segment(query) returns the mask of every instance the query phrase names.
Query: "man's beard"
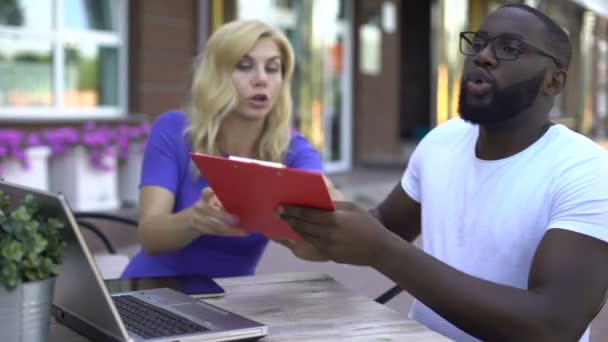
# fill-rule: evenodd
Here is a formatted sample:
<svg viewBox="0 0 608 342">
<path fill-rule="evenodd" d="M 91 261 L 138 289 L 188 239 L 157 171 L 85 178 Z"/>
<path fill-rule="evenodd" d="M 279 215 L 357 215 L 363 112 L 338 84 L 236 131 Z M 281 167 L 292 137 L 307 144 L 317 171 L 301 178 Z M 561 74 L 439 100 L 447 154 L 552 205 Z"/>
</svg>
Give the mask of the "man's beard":
<svg viewBox="0 0 608 342">
<path fill-rule="evenodd" d="M 471 105 L 467 103 L 467 94 L 466 81 L 461 80 L 461 87 L 459 97 L 459 105 L 458 110 L 462 119 L 475 124 L 486 125 L 492 125 L 504 122 L 516 116 L 532 105 L 538 95 L 542 83 L 544 79 L 545 72 L 544 70 L 531 78 L 502 89 L 497 88 L 496 84 L 492 84 L 493 95 L 491 103 L 484 105 Z"/>
</svg>

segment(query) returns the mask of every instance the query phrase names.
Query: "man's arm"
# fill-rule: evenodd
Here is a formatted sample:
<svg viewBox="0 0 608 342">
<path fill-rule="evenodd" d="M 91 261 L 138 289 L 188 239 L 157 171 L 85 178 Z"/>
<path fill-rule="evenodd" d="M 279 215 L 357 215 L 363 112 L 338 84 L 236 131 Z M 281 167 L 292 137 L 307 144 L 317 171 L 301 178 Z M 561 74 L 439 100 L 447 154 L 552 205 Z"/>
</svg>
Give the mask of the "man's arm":
<svg viewBox="0 0 608 342">
<path fill-rule="evenodd" d="M 485 341 L 577 341 L 599 310 L 608 286 L 608 273 L 604 270 L 608 262 L 608 243 L 597 239 L 562 229 L 551 229 L 544 236 L 535 254 L 529 274 L 528 289 L 519 289 L 494 283 L 470 276 L 451 267 L 403 241 L 386 239 L 384 253 L 371 265 L 394 281 L 441 316 L 462 330 Z"/>
<path fill-rule="evenodd" d="M 391 192 L 376 208 L 370 209 L 370 213 L 384 225 L 388 229 L 399 236 L 406 241 L 411 242 L 417 238 L 421 232 L 421 208 L 420 204 L 411 198 L 403 189 L 399 182 Z"/>
<path fill-rule="evenodd" d="M 350 202 L 336 202 L 336 211 L 332 212 L 284 205 L 279 211 L 281 218 L 323 254 L 335 262 L 371 266 L 393 280 L 404 289 L 444 318 L 462 330 L 484 341 L 576 341 L 596 314 L 608 287 L 608 273 L 604 269 L 608 262 L 608 244 L 601 240 L 563 229 L 550 229 L 543 237 L 536 251 L 529 273 L 528 289 L 521 289 L 484 280 L 467 274 L 452 267 L 417 248 L 387 229 L 363 209 Z"/>
</svg>

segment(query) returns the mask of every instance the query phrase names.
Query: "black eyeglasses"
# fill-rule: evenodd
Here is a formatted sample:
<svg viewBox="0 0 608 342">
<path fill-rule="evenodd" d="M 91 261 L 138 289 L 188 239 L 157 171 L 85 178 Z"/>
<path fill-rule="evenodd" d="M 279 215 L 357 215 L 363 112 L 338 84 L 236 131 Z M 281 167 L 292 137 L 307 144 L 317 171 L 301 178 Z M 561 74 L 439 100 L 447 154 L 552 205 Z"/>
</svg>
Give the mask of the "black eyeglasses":
<svg viewBox="0 0 608 342">
<path fill-rule="evenodd" d="M 465 55 L 470 56 L 475 56 L 486 47 L 490 44 L 493 52 L 496 59 L 501 60 L 513 61 L 517 59 L 519 55 L 527 51 L 552 59 L 558 68 L 562 68 L 561 64 L 557 58 L 552 55 L 547 53 L 540 49 L 525 42 L 518 36 L 510 34 L 503 34 L 493 37 L 483 32 L 466 31 L 460 33 L 460 52 Z"/>
</svg>

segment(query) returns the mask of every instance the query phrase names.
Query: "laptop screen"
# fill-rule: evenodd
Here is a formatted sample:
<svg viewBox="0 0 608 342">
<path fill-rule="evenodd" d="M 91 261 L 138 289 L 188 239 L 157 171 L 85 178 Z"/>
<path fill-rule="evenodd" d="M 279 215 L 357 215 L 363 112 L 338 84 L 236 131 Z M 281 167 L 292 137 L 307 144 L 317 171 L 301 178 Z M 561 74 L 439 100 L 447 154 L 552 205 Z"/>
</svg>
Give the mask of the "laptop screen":
<svg viewBox="0 0 608 342">
<path fill-rule="evenodd" d="M 57 269 L 58 275 L 55 285 L 53 303 L 71 314 L 89 322 L 107 334 L 119 340 L 126 340 L 126 332 L 119 322 L 118 314 L 112 303 L 111 297 L 103 285 L 103 280 L 89 251 L 66 201 L 62 196 L 6 182 L 0 180 L 0 190 L 11 197 L 11 208 L 16 207 L 21 200 L 28 194 L 32 194 L 43 212 L 65 223 L 63 231 L 65 240 L 67 244 L 64 250 L 63 262 Z"/>
</svg>

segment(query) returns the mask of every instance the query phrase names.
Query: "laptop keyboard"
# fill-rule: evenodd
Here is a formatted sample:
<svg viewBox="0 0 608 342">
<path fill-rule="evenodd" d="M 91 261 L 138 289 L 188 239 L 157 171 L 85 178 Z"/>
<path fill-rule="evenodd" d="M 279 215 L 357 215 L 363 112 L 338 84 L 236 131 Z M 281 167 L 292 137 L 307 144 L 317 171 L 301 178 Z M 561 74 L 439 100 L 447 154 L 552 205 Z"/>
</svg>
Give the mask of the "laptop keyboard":
<svg viewBox="0 0 608 342">
<path fill-rule="evenodd" d="M 148 303 L 130 295 L 121 295 L 112 297 L 120 315 L 128 330 L 137 334 L 145 338 L 151 338 L 177 335 L 208 331 L 209 329 L 167 310 L 161 308 Z"/>
</svg>

